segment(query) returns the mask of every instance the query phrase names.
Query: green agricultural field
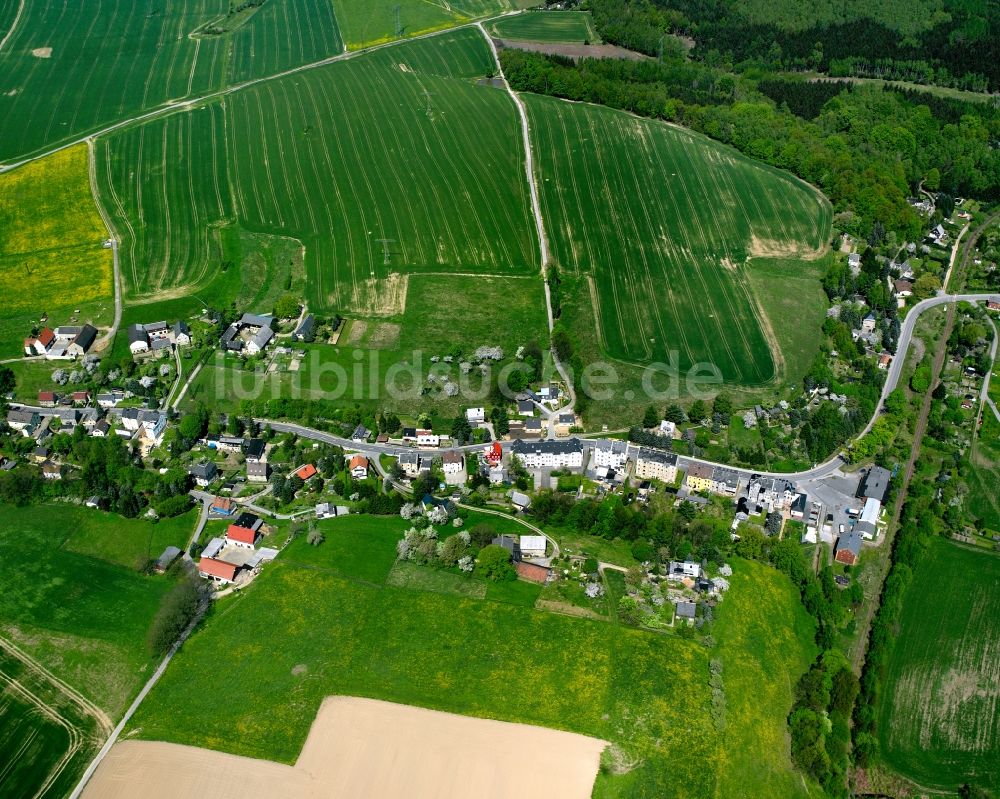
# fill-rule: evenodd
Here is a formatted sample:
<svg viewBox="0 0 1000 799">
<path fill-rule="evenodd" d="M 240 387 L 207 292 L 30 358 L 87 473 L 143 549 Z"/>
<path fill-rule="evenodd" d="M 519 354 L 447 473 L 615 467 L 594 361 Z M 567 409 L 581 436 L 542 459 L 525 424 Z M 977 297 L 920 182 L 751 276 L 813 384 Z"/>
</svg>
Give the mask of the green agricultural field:
<svg viewBox="0 0 1000 799">
<path fill-rule="evenodd" d="M 229 0 L 181 0 L 156 8 L 125 0 L 114 0 L 98 9 L 82 0 L 71 0 L 67 3 L 22 3 L 24 10 L 0 53 L 0 162 L 8 162 L 133 117 L 168 102 L 209 94 L 234 83 L 273 74 L 339 53 L 343 47 L 331 4 L 309 0 L 266 0 L 264 5 L 227 34 L 191 36 L 198 28 L 225 15 Z"/>
<path fill-rule="evenodd" d="M 69 793 L 107 732 L 89 711 L 33 664 L 15 656 L 4 642 L 0 642 L 0 795 L 14 799 L 27 799 L 31 797 L 60 797 Z"/>
<path fill-rule="evenodd" d="M 551 43 L 596 44 L 600 43 L 600 38 L 595 29 L 589 12 L 565 11 L 550 12 L 526 13 L 501 19 L 491 23 L 489 27 L 491 34 L 503 39 Z"/>
<path fill-rule="evenodd" d="M 73 315 L 81 321 L 109 324 L 113 315 L 112 252 L 102 246 L 108 235 L 89 189 L 87 145 L 79 145 L 46 157 L 10 173 L 0 175 L 0 294 L 4 299 L 0 315 L 0 357 L 14 357 L 23 352 L 23 340 L 44 313 L 48 313 L 52 324 L 67 324 Z"/>
<path fill-rule="evenodd" d="M 965 781 L 992 790 L 1000 789 L 1000 713 L 1000 555 L 969 549 L 943 539 L 934 539 L 914 570 L 912 581 L 904 597 L 899 629 L 889 660 L 887 678 L 878 716 L 882 758 L 894 770 L 928 789 L 953 791 Z"/>
<path fill-rule="evenodd" d="M 123 270 L 130 293 L 141 296 L 200 295 L 228 262 L 245 269 L 253 242 L 245 242 L 237 258 L 227 256 L 225 226 L 234 224 L 254 233 L 286 237 L 304 245 L 307 297 L 311 311 L 367 316 L 394 316 L 405 312 L 408 279 L 413 273 L 533 275 L 538 271 L 537 244 L 531 222 L 516 109 L 505 92 L 476 83 L 493 65 L 488 46 L 476 30 L 465 30 L 391 48 L 249 88 L 218 102 L 103 138 L 97 147 L 100 191 L 123 237 Z"/>
<path fill-rule="evenodd" d="M 337 18 L 344 39 L 349 49 L 359 49 L 389 42 L 401 36 L 407 37 L 460 25 L 481 17 L 538 5 L 535 0 L 454 0 L 444 3 L 429 2 L 425 0 L 333 0 Z"/>
<path fill-rule="evenodd" d="M 323 697 L 334 694 L 366 696 L 443 710 L 572 730 L 612 741 L 618 766 L 599 776 L 594 796 L 640 796 L 741 795 L 719 791 L 736 783 L 726 770 L 728 738 L 714 729 L 708 713 L 708 649 L 675 636 L 652 634 L 608 623 L 525 608 L 537 596 L 533 586 L 487 587 L 485 599 L 461 594 L 457 586 L 424 577 L 445 574 L 431 569 L 389 569 L 404 520 L 349 517 L 322 524 L 327 541 L 313 548 L 299 537 L 246 591 L 224 601 L 184 648 L 135 716 L 132 731 L 141 737 L 207 747 L 283 762 L 294 762 Z M 787 770 L 787 743 L 782 736 L 785 705 L 761 708 L 756 696 L 791 705 L 791 687 L 810 656 L 808 623 L 787 580 L 765 567 L 740 563 L 721 629 L 733 637 L 719 651 L 731 669 L 733 724 L 763 730 L 759 741 L 747 741 L 748 756 L 758 755 L 769 765 L 755 784 L 766 795 L 805 795 L 800 779 Z M 257 705 L 219 704 L 199 688 L 200 676 L 221 662 L 268 688 Z M 512 675 L 531 675 L 539 687 L 529 695 L 506 690 Z M 270 645 L 262 648 L 252 631 L 264 628 L 276 631 Z M 763 594 L 770 601 L 762 607 L 755 599 Z"/>
<path fill-rule="evenodd" d="M 165 530 L 174 529 L 173 534 L 145 533 L 139 525 L 154 526 L 68 505 L 55 504 L 20 508 L 0 506 L 0 611 L 0 634 L 15 643 L 113 717 L 119 715 L 152 668 L 146 644 L 147 628 L 171 582 L 164 576 L 147 577 L 119 563 L 132 560 L 128 553 L 138 550 L 133 538 L 144 539 L 147 550 L 171 543 L 183 543 L 193 528 L 185 524 L 191 517 L 164 522 Z M 121 550 L 115 548 L 114 535 L 122 536 Z"/>
<path fill-rule="evenodd" d="M 531 120 L 542 206 L 554 263 L 576 282 L 576 291 L 589 293 L 594 320 L 570 319 L 569 324 L 588 336 L 587 326 L 594 323 L 604 356 L 626 363 L 668 362 L 674 352 L 682 373 L 696 364 L 714 364 L 727 382 L 748 386 L 766 385 L 780 375 L 774 355 L 781 344 L 748 277 L 753 271 L 752 258 L 780 258 L 795 262 L 814 260 L 826 246 L 832 218 L 831 208 L 819 193 L 788 175 L 760 165 L 719 144 L 679 128 L 608 109 L 530 95 L 524 97 Z M 780 279 L 769 281 L 770 292 L 785 292 Z M 800 268 L 814 274 L 808 263 Z"/>
</svg>

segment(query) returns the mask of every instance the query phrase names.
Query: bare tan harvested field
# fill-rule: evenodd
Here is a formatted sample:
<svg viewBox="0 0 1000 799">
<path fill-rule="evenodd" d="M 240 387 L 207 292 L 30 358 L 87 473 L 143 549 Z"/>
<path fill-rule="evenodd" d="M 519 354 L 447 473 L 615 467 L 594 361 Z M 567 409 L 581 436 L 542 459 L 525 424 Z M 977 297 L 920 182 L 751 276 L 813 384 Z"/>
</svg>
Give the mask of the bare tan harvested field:
<svg viewBox="0 0 1000 799">
<path fill-rule="evenodd" d="M 473 796 L 491 799 L 585 799 L 590 796 L 605 741 L 534 726 L 473 718 L 381 701 L 349 697 L 330 697 L 322 705 L 295 767 L 192 747 L 151 741 L 125 741 L 114 746 L 83 793 L 84 799 L 194 799 L 210 795 L 214 799 L 309 799 L 370 796 L 382 799 L 444 799 Z"/>
</svg>

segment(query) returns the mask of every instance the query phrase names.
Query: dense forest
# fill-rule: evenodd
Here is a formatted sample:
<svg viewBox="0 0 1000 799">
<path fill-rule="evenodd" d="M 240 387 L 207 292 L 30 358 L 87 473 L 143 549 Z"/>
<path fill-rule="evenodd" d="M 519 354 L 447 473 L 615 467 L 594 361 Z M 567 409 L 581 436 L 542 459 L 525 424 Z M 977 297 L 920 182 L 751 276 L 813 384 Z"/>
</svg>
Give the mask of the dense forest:
<svg viewBox="0 0 1000 799">
<path fill-rule="evenodd" d="M 893 20 L 878 15 L 877 4 L 844 4 L 839 12 L 824 15 L 822 24 L 788 26 L 781 7 L 792 5 L 792 0 L 775 0 L 770 21 L 746 13 L 745 0 L 588 0 L 600 33 L 604 40 L 654 56 L 662 51 L 665 32 L 694 39 L 694 58 L 708 62 L 725 61 L 739 66 L 741 72 L 748 68 L 818 70 L 837 76 L 881 77 L 981 91 L 1000 91 L 1000 4 L 986 0 L 944 0 L 937 13 L 927 14 L 923 21 Z M 901 29 L 921 28 L 904 34 Z"/>
</svg>

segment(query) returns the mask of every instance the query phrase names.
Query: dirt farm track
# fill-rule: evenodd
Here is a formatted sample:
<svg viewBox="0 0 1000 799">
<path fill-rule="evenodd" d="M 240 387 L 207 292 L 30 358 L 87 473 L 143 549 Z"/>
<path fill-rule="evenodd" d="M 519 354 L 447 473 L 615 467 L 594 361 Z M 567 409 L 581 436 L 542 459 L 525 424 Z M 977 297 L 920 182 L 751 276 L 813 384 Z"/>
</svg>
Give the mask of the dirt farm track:
<svg viewBox="0 0 1000 799">
<path fill-rule="evenodd" d="M 471 796 L 498 799 L 583 799 L 590 796 L 605 742 L 592 738 L 533 726 L 472 718 L 380 701 L 347 697 L 329 697 L 322 705 L 295 767 L 170 743 L 132 740 L 118 743 L 98 769 L 83 795 L 84 799 L 192 799 L 209 795 L 215 799 L 310 799 L 322 797 L 379 797 L 383 799 L 447 799 Z M 512 759 L 529 760 L 536 766 L 529 780 L 510 765 Z"/>
</svg>

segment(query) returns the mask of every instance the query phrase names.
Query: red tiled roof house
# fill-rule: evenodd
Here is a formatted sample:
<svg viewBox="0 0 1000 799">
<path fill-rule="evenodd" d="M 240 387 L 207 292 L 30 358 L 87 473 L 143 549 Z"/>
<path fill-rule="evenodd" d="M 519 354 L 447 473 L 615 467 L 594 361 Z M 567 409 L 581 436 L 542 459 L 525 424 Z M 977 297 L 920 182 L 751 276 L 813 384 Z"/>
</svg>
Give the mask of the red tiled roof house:
<svg viewBox="0 0 1000 799">
<path fill-rule="evenodd" d="M 250 528 L 240 526 L 236 524 L 230 524 L 227 529 L 226 536 L 227 542 L 239 547 L 248 548 L 254 548 L 259 534 Z"/>
<path fill-rule="evenodd" d="M 201 557 L 199 564 L 199 574 L 203 577 L 221 583 L 229 583 L 234 582 L 237 570 L 237 566 L 212 558 Z"/>
</svg>

